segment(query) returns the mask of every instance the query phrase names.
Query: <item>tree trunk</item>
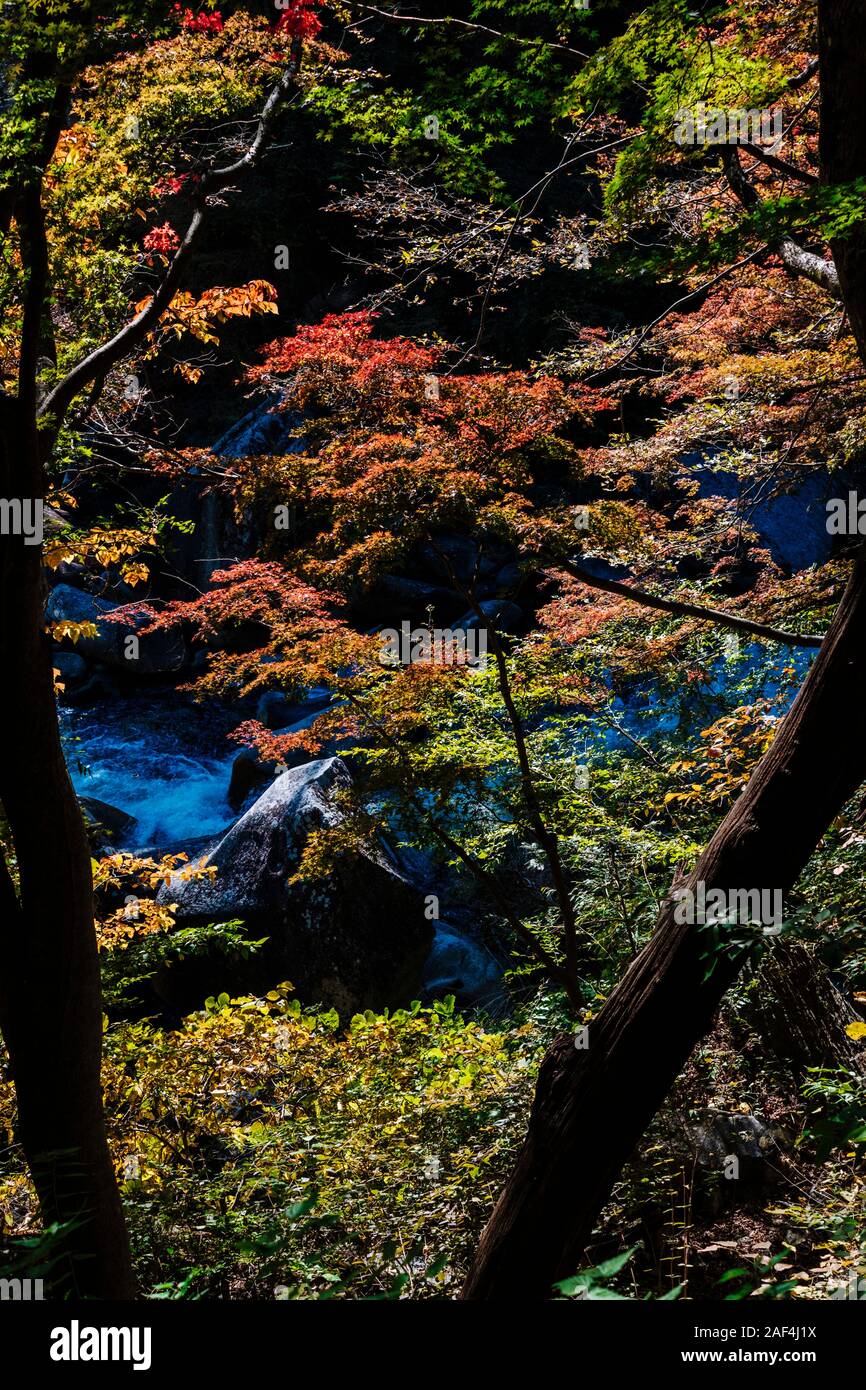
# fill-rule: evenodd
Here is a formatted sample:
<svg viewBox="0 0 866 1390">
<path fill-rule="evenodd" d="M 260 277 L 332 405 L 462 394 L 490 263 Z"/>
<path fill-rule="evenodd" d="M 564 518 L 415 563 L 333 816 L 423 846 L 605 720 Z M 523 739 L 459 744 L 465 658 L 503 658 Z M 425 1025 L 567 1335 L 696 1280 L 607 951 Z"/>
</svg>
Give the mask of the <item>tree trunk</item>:
<svg viewBox="0 0 866 1390">
<path fill-rule="evenodd" d="M 819 0 L 818 9 L 821 110 L 819 149 L 822 181 L 827 184 L 844 184 L 866 176 L 866 121 L 863 114 L 863 64 L 866 39 L 866 14 L 861 0 Z M 830 243 L 842 288 L 844 305 L 862 358 L 866 363 L 866 241 L 861 224 L 856 224 L 848 238 Z"/>
<path fill-rule="evenodd" d="M 589 1030 L 589 1048 L 577 1051 L 570 1035 L 557 1038 L 541 1066 L 526 1142 L 482 1238 L 464 1296 L 474 1298 L 546 1296 L 554 1279 L 576 1272 L 595 1221 L 618 1174 L 697 1042 L 709 1031 L 718 1006 L 741 966 L 726 955 L 717 956 L 711 974 L 707 931 L 675 920 L 673 903 L 664 906 L 653 938 L 631 967 Z M 685 886 L 695 891 L 700 880 L 710 888 L 789 890 L 827 827 L 866 775 L 866 561 L 861 553 L 822 650 L 767 755 L 700 858 Z"/>
<path fill-rule="evenodd" d="M 52 1274 L 53 1296 L 132 1298 L 134 1293 L 127 1234 L 105 1130 L 100 1073 L 102 1026 L 98 959 L 93 922 L 90 853 L 61 747 L 54 696 L 50 642 L 44 630 L 41 546 L 24 544 L 20 536 L 0 538 L 0 659 L 4 696 L 3 747 L 0 759 L 0 801 L 11 831 L 19 877 L 18 895 L 5 864 L 0 867 L 0 900 L 3 906 L 0 946 L 0 1024 L 9 1053 L 18 1104 L 20 1140 L 36 1187 L 45 1224 L 73 1222 L 60 1244 L 64 1257 Z M 43 495 L 36 432 L 20 403 L 5 397 L 0 403 L 0 496 L 15 497 Z"/>
<path fill-rule="evenodd" d="M 720 957 L 709 975 L 705 931 L 675 922 L 673 905 L 665 905 L 652 940 L 630 968 L 589 1030 L 589 1050 L 576 1050 L 570 1037 L 560 1037 L 550 1048 L 540 1070 L 527 1136 L 514 1170 L 484 1231 L 463 1295 L 468 1298 L 545 1298 L 556 1279 L 574 1273 L 613 1183 L 695 1045 L 711 1027 L 716 1010 L 739 967 Z M 709 888 L 790 890 L 826 829 L 866 776 L 866 564 L 862 550 L 825 642 L 793 706 L 745 790 L 718 829 L 686 885 L 694 891 L 699 880 Z M 822 177 L 835 183 L 866 176 L 866 126 L 861 115 L 866 8 L 856 0 L 819 0 Z M 861 354 L 866 362 L 866 236 L 860 223 L 845 242 L 832 246 L 846 304 Z"/>
<path fill-rule="evenodd" d="M 823 965 L 815 959 L 812 950 L 802 942 L 779 940 L 767 954 L 757 978 L 754 1002 L 748 1007 L 747 1018 L 774 1055 L 792 1064 L 799 1072 L 810 1066 L 833 1068 L 840 1067 L 866 1073 L 866 1050 L 851 1038 L 846 1031 L 851 1024 L 862 1020 L 833 983 Z"/>
</svg>

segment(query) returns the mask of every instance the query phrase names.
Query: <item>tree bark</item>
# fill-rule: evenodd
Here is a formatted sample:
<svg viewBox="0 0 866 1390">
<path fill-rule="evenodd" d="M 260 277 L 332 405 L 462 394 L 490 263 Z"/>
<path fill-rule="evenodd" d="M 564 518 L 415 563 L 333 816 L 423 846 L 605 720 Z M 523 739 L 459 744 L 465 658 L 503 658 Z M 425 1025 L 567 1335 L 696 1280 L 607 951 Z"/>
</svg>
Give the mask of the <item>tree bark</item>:
<svg viewBox="0 0 866 1390">
<path fill-rule="evenodd" d="M 845 184 L 866 176 L 866 123 L 863 112 L 863 57 L 866 40 L 866 15 L 860 0 L 819 0 L 818 11 L 821 112 L 819 139 L 819 156 L 822 182 L 831 185 Z M 830 243 L 843 293 L 843 300 L 861 357 L 866 363 L 866 240 L 861 223 L 854 226 L 850 236 Z"/>
<path fill-rule="evenodd" d="M 861 1020 L 843 994 L 836 988 L 822 964 L 816 960 L 812 950 L 802 942 L 780 939 L 767 954 L 757 978 L 754 1002 L 748 1008 L 747 1017 L 774 1055 L 791 1063 L 799 1072 L 810 1066 L 846 1069 L 861 1073 L 866 1072 L 866 1050 L 847 1034 L 847 1027 Z"/>
<path fill-rule="evenodd" d="M 14 844 L 19 883 L 17 896 L 6 864 L 0 870 L 0 900 L 3 906 L 0 946 L 0 1024 L 8 1048 L 18 1104 L 20 1140 L 37 1190 L 44 1223 L 73 1223 L 62 1240 L 63 1258 L 51 1274 L 52 1296 L 132 1298 L 134 1291 L 127 1235 L 105 1129 L 100 1073 L 102 1022 L 89 852 L 77 801 L 66 769 L 56 716 L 50 642 L 44 627 L 41 546 L 24 544 L 20 536 L 4 536 L 0 545 L 0 668 L 3 672 L 4 745 L 0 759 L 0 797 Z M 41 473 L 35 429 L 21 403 L 5 397 L 0 404 L 0 495 L 42 497 Z"/>
<path fill-rule="evenodd" d="M 697 1042 L 709 1031 L 720 1002 L 741 967 L 730 956 L 719 956 L 708 974 L 707 932 L 676 921 L 672 903 L 662 909 L 653 939 L 634 962 L 589 1030 L 589 1049 L 576 1051 L 572 1037 L 562 1036 L 550 1048 L 540 1070 L 527 1136 L 515 1168 L 484 1231 L 463 1294 L 467 1299 L 545 1298 L 556 1279 L 574 1273 L 613 1183 Z M 776 738 L 684 885 L 694 891 L 701 880 L 707 888 L 790 890 L 826 829 L 866 776 L 866 557 L 861 549 L 847 587 L 818 656 Z M 860 117 L 866 8 L 854 0 L 819 0 L 819 54 L 823 99 L 821 140 L 823 180 L 839 183 L 866 176 L 866 126 Z M 866 233 L 858 223 L 845 242 L 832 247 L 845 302 L 862 356 L 866 362 Z"/>
</svg>

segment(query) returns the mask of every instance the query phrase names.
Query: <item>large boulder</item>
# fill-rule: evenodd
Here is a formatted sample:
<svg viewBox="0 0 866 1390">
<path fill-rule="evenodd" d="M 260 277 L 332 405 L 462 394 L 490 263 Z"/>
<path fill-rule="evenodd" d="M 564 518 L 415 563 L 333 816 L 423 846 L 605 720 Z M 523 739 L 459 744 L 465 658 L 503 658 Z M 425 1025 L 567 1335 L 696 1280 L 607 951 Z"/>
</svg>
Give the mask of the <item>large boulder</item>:
<svg viewBox="0 0 866 1390">
<path fill-rule="evenodd" d="M 244 458 L 262 455 L 282 455 L 300 451 L 304 446 L 304 441 L 296 434 L 303 420 L 299 414 L 278 409 L 280 396 L 273 395 L 255 405 L 212 444 L 212 452 L 225 458 Z"/>
<path fill-rule="evenodd" d="M 302 747 L 287 751 L 281 758 L 279 763 L 265 759 L 253 749 L 244 747 L 235 757 L 232 764 L 227 799 L 232 809 L 237 813 L 255 790 L 262 789 L 278 775 L 278 769 L 283 770 L 300 766 L 310 761 L 310 753 Z M 308 707 L 308 712 L 285 727 L 274 728 L 276 733 L 284 735 L 300 733 L 310 729 L 323 712 L 323 701 L 313 701 Z M 339 751 L 346 753 L 357 745 L 351 738 L 330 737 L 324 740 L 320 749 L 322 757 L 330 757 Z"/>
<path fill-rule="evenodd" d="M 134 675 L 152 675 L 176 672 L 184 666 L 186 659 L 185 643 L 179 633 L 160 631 L 139 635 L 140 629 L 147 625 L 148 619 L 142 615 L 126 616 L 117 621 L 106 621 L 107 616 L 123 606 L 66 584 L 58 584 L 51 590 L 46 607 L 46 618 L 49 622 L 70 621 L 76 623 L 94 623 L 98 630 L 95 636 L 79 636 L 74 646 L 76 654 Z M 126 640 L 131 637 L 137 637 L 137 647 Z"/>
<path fill-rule="evenodd" d="M 242 919 L 253 939 L 268 937 L 268 944 L 247 961 L 235 962 L 227 979 L 225 962 L 211 962 L 211 974 L 184 978 L 181 965 L 163 974 L 156 984 L 164 999 L 179 1007 L 190 1007 L 192 993 L 216 989 L 265 988 L 289 979 L 305 1001 L 329 1004 L 345 1015 L 367 1008 L 377 1009 L 407 1001 L 418 992 L 424 963 L 432 941 L 432 925 L 425 919 L 423 898 L 393 866 L 384 848 L 342 856 L 326 878 L 300 883 L 290 882 L 311 831 L 340 824 L 343 817 L 335 798 L 349 783 L 349 774 L 338 758 L 325 758 L 285 771 L 221 838 L 206 858 L 204 866 L 216 868 L 216 875 L 183 879 L 179 874 L 160 889 L 157 902 L 175 904 L 178 924 L 190 926 Z"/>
<path fill-rule="evenodd" d="M 235 756 L 232 763 L 227 799 L 232 810 L 237 813 L 254 791 L 262 789 L 276 777 L 276 764 L 266 761 L 251 748 L 244 747 Z"/>
</svg>

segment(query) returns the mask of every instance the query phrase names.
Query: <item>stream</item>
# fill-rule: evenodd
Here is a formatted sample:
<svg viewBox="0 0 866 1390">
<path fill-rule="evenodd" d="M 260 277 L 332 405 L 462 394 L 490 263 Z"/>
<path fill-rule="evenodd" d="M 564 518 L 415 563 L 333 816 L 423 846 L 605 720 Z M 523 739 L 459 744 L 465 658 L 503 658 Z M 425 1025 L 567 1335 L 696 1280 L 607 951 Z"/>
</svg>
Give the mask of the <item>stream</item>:
<svg viewBox="0 0 866 1390">
<path fill-rule="evenodd" d="M 60 724 L 69 770 L 77 793 L 112 804 L 136 819 L 129 842 L 118 847 L 173 846 L 188 840 L 221 832 L 236 818 L 226 799 L 232 762 L 239 749 L 226 736 L 239 722 L 237 712 L 200 705 L 170 690 L 160 693 L 135 694 L 79 706 L 60 706 Z"/>
</svg>

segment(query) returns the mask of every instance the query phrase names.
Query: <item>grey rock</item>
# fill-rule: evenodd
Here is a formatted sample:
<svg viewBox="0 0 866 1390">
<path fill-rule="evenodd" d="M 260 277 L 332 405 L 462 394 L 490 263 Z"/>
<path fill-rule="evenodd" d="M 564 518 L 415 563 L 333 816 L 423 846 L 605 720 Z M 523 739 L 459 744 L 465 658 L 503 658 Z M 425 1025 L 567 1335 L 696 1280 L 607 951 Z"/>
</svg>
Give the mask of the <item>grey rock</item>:
<svg viewBox="0 0 866 1390">
<path fill-rule="evenodd" d="M 185 663 L 186 653 L 184 640 L 179 634 L 161 631 L 139 636 L 140 629 L 146 626 L 148 620 L 140 615 L 115 622 L 106 621 L 107 616 L 122 606 L 66 584 L 58 584 L 50 593 L 46 607 L 46 619 L 51 622 L 67 619 L 76 623 L 91 622 L 99 628 L 96 637 L 81 636 L 75 645 L 76 653 L 132 675 L 168 674 L 180 670 Z M 131 635 L 138 636 L 138 656 L 134 659 L 128 658 L 126 640 Z"/>
<path fill-rule="evenodd" d="M 264 761 L 252 748 L 242 748 L 233 760 L 227 797 L 230 806 L 235 812 L 240 809 L 253 791 L 265 787 L 277 775 L 273 764 Z"/>
<path fill-rule="evenodd" d="M 739 1167 L 737 1178 L 752 1183 L 770 1180 L 772 1170 L 767 1161 L 777 1147 L 775 1132 L 755 1115 L 724 1112 L 711 1113 L 704 1122 L 694 1130 L 693 1139 L 699 1163 L 704 1169 L 723 1174 L 726 1161 L 735 1157 Z"/>
<path fill-rule="evenodd" d="M 297 767 L 310 762 L 310 754 L 303 747 L 288 751 L 282 757 L 279 765 L 264 759 L 252 749 L 244 748 L 233 760 L 227 797 L 230 806 L 236 811 L 242 807 L 254 789 L 262 788 L 275 778 L 280 770 Z M 273 730 L 279 734 L 295 734 L 310 729 L 322 713 L 323 704 L 329 703 L 330 695 L 323 700 L 313 703 L 313 707 L 295 722 L 284 727 L 280 726 Z M 338 751 L 346 752 L 356 746 L 352 739 L 329 738 L 324 741 L 320 756 L 329 757 Z"/>
<path fill-rule="evenodd" d="M 275 395 L 256 405 L 219 438 L 211 447 L 213 453 L 226 458 L 241 458 L 259 455 L 282 454 L 300 451 L 304 446 L 303 441 L 293 437 L 302 419 L 297 413 L 275 410 L 280 398 Z"/>
<path fill-rule="evenodd" d="M 99 799 L 85 796 L 78 798 L 91 848 L 97 852 L 112 853 L 122 845 L 128 843 L 136 822 L 134 817 L 114 806 Z"/>
<path fill-rule="evenodd" d="M 304 702 L 292 701 L 281 691 L 267 691 L 259 697 L 255 712 L 255 719 L 270 729 L 282 729 L 310 715 L 321 711 L 331 698 L 328 692 Z"/>
<path fill-rule="evenodd" d="M 53 657 L 53 666 L 59 673 L 60 679 L 66 688 L 81 684 L 88 677 L 89 671 L 87 663 L 81 655 L 75 652 L 57 651 Z"/>
<path fill-rule="evenodd" d="M 184 879 L 178 874 L 158 891 L 157 902 L 175 904 L 178 924 L 199 925 L 242 919 L 254 938 L 269 937 L 268 945 L 248 962 L 235 963 L 230 981 L 223 974 L 186 982 L 187 988 L 266 987 L 287 979 L 293 982 L 304 1000 L 334 1006 L 342 1016 L 368 1007 L 376 1009 L 408 1001 L 420 986 L 422 968 L 433 938 L 432 924 L 425 919 L 422 896 L 396 871 L 384 851 L 374 847 L 338 858 L 327 878 L 291 883 L 310 832 L 342 823 L 337 795 L 350 784 L 349 774 L 339 759 L 327 757 L 284 772 L 214 846 L 205 863 L 217 870 L 214 877 Z M 162 996 L 176 1003 L 185 991 L 175 969 L 173 981 L 157 981 Z"/>
<path fill-rule="evenodd" d="M 507 1001 L 501 983 L 501 967 L 489 951 L 468 935 L 445 921 L 436 922 L 433 945 L 424 968 L 424 987 L 426 995 L 438 997 L 453 993 L 458 1004 L 465 1006 L 482 1006 L 497 1013 Z"/>
<path fill-rule="evenodd" d="M 502 631 L 509 632 L 517 632 L 523 622 L 523 613 L 519 606 L 507 599 L 483 600 L 478 606 L 484 615 L 485 622 Z M 455 630 L 474 630 L 483 626 L 481 618 L 473 611 L 465 614 L 452 625 Z"/>
</svg>

